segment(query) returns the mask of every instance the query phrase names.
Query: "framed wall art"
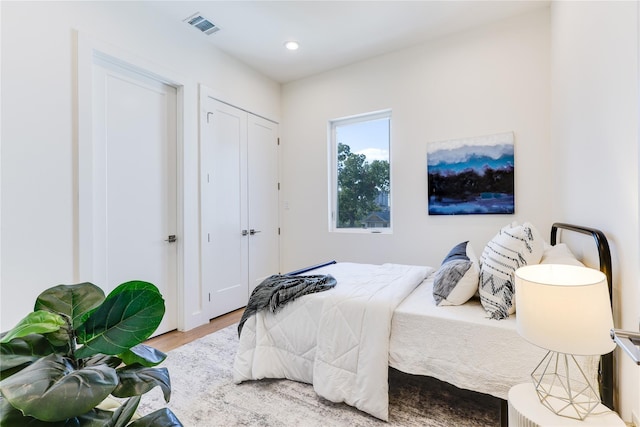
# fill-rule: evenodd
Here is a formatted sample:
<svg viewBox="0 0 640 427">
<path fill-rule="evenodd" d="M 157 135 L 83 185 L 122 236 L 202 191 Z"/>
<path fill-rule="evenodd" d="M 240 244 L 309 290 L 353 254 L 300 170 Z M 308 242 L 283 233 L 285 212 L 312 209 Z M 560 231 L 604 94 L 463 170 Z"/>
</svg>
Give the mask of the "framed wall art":
<svg viewBox="0 0 640 427">
<path fill-rule="evenodd" d="M 428 215 L 510 214 L 515 212 L 514 196 L 514 132 L 508 132 L 484 136 L 433 142 L 428 144 L 427 153 L 428 197 Z"/>
</svg>

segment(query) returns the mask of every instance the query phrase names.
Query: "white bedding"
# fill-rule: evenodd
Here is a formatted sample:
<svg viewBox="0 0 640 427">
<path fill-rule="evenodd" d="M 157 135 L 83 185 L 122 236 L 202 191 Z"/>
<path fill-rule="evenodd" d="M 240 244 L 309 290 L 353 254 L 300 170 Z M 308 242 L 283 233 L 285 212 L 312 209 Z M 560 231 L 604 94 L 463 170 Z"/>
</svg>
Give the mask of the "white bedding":
<svg viewBox="0 0 640 427">
<path fill-rule="evenodd" d="M 389 362 L 390 366 L 407 373 L 434 377 L 461 388 L 473 390 L 505 399 L 511 386 L 531 380 L 530 374 L 547 352 L 526 341 L 517 334 L 515 314 L 500 321 L 489 319 L 478 298 L 459 306 L 437 306 L 432 295 L 433 275 L 412 292 L 396 309 L 392 321 Z M 597 384 L 598 357 L 588 357 L 580 360 L 586 374 Z"/>
<path fill-rule="evenodd" d="M 285 378 L 312 384 L 319 395 L 334 402 L 344 402 L 384 420 L 388 420 L 388 366 L 412 374 L 431 376 L 460 387 L 506 399 L 510 386 L 530 381 L 530 374 L 547 352 L 523 340 L 517 333 L 515 314 L 504 320 L 490 319 L 477 298 L 459 306 L 436 306 L 432 294 L 433 268 L 390 264 L 379 265 L 339 263 L 312 271 L 315 274 L 332 274 L 337 280 L 337 286 L 331 290 L 303 296 L 285 306 L 276 315 L 264 310 L 249 318 L 244 325 L 234 365 L 234 382 L 267 378 Z M 580 361 L 585 373 L 597 384 L 598 357 L 590 357 Z"/>
<path fill-rule="evenodd" d="M 306 295 L 288 304 L 275 315 L 265 310 L 249 318 L 244 325 L 234 365 L 234 381 L 239 382 L 252 379 L 271 378 L 286 378 L 313 384 L 318 395 L 335 402 L 344 402 L 384 420 L 388 420 L 388 384 L 389 336 L 391 332 L 391 320 L 395 309 L 434 268 L 428 267 L 387 264 L 380 265 L 340 263 L 316 270 L 312 274 L 332 274 L 337 280 L 336 287 L 328 291 Z"/>
</svg>

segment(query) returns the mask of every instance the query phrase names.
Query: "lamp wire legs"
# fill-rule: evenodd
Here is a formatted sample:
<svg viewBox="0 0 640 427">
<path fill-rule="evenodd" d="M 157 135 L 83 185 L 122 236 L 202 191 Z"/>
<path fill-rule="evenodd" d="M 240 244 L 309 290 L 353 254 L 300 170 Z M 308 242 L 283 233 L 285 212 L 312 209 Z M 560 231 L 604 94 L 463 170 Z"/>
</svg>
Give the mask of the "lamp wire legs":
<svg viewBox="0 0 640 427">
<path fill-rule="evenodd" d="M 600 404 L 599 394 L 586 376 L 573 355 L 549 351 L 531 374 L 538 396 L 542 404 L 557 415 L 576 419 L 583 420 Z"/>
</svg>

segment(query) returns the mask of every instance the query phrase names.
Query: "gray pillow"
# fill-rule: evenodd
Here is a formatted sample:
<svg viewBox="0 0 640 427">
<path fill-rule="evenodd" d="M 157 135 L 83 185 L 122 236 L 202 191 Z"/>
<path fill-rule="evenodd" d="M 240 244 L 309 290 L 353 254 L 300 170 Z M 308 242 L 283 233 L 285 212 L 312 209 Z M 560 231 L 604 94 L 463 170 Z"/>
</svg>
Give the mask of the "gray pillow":
<svg viewBox="0 0 640 427">
<path fill-rule="evenodd" d="M 478 290 L 479 274 L 479 267 L 477 258 L 470 244 L 466 241 L 454 246 L 443 261 L 434 278 L 433 293 L 434 300 L 438 306 L 459 305 L 466 303 Z"/>
</svg>

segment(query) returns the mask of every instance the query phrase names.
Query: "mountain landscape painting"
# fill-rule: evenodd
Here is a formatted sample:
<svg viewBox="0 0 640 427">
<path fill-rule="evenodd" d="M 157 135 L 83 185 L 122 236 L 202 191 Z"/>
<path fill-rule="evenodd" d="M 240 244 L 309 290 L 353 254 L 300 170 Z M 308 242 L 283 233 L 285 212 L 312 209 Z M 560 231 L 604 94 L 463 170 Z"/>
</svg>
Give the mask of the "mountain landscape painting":
<svg viewBox="0 0 640 427">
<path fill-rule="evenodd" d="M 513 132 L 477 137 L 428 143 L 427 156 L 428 188 L 428 215 L 510 214 L 514 214 L 514 137 Z"/>
</svg>

